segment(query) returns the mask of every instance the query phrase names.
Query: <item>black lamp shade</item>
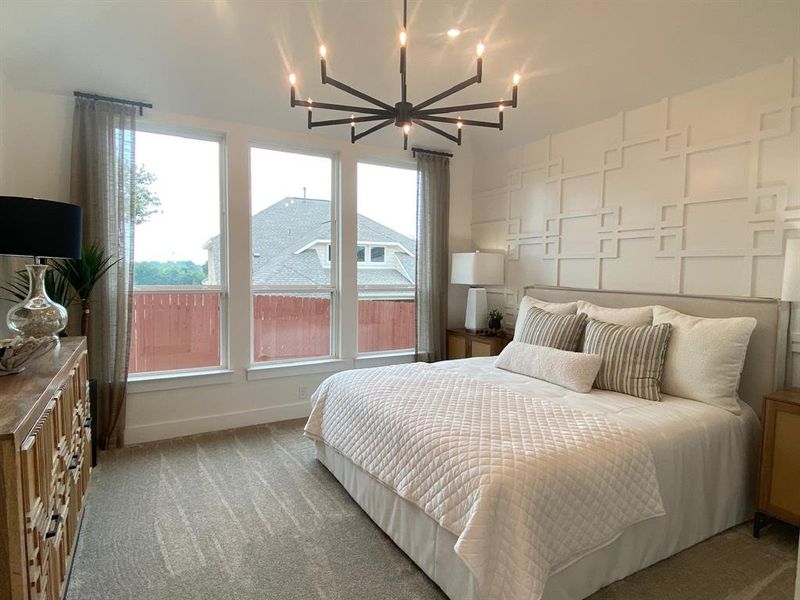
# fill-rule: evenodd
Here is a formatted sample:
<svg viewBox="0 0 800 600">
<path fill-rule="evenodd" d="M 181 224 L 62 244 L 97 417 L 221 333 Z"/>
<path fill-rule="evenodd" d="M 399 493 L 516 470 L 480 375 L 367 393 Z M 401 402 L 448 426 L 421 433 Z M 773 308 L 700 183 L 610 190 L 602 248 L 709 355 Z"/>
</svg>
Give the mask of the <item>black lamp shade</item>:
<svg viewBox="0 0 800 600">
<path fill-rule="evenodd" d="M 0 255 L 9 255 L 62 258 L 80 258 L 82 241 L 82 209 L 74 204 L 23 197 L 0 196 Z"/>
</svg>

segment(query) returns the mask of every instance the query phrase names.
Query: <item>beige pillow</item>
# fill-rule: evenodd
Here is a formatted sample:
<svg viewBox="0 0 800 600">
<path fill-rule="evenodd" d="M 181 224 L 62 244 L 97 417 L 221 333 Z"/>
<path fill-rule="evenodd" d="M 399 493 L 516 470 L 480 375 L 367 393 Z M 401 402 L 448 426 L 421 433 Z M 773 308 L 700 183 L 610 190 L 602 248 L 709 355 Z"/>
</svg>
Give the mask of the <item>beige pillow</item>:
<svg viewBox="0 0 800 600">
<path fill-rule="evenodd" d="M 577 301 L 577 307 L 578 313 L 585 313 L 589 318 L 603 322 L 631 327 L 639 327 L 652 325 L 653 315 L 653 306 L 648 306 L 625 308 L 612 308 L 604 307 L 583 301 Z"/>
<path fill-rule="evenodd" d="M 531 345 L 525 343 L 512 341 L 504 349 L 494 363 L 495 367 L 553 383 L 577 392 L 586 393 L 590 392 L 601 363 L 601 356 L 593 354 L 566 351 L 548 347 Z"/>
<path fill-rule="evenodd" d="M 573 315 L 577 313 L 578 302 L 562 303 L 548 303 L 528 296 L 524 296 L 520 303 L 515 325 L 514 339 L 518 339 L 529 309 L 535 307 L 553 314 L 566 315 Z"/>
<path fill-rule="evenodd" d="M 755 319 L 747 317 L 723 318 L 703 318 L 686 315 L 662 306 L 653 306 L 653 324 L 668 323 L 672 326 L 661 383 L 662 393 L 699 401 L 720 407 L 736 414 L 740 413 L 737 391 L 750 337 L 757 323 Z"/>
</svg>

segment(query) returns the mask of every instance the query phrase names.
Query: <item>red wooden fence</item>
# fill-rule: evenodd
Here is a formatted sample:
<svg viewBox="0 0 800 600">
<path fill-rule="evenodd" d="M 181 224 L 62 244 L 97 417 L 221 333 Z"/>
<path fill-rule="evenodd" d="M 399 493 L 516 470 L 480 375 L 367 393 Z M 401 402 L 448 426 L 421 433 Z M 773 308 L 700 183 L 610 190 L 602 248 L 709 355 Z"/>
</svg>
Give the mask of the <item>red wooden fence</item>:
<svg viewBox="0 0 800 600">
<path fill-rule="evenodd" d="M 170 293 L 136 293 L 134 297 L 130 365 L 130 373 L 194 368 L 220 365 L 220 345 L 219 294 L 214 292 Z M 254 356 L 257 361 L 328 356 L 330 352 L 330 300 L 326 297 L 262 294 L 254 296 Z M 358 352 L 389 351 L 414 347 L 415 342 L 415 310 L 413 301 L 391 300 L 361 300 L 358 304 Z"/>
</svg>

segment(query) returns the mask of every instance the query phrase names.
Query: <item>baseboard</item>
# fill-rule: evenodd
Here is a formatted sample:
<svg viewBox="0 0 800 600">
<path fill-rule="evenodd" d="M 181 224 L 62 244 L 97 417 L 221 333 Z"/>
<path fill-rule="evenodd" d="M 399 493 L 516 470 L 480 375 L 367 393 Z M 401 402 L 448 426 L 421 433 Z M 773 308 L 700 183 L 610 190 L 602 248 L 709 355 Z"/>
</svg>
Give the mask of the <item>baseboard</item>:
<svg viewBox="0 0 800 600">
<path fill-rule="evenodd" d="M 308 401 L 200 417 L 195 417 L 149 424 L 126 427 L 124 437 L 126 445 L 155 441 L 214 431 L 230 429 L 305 417 L 309 415 L 310 405 Z"/>
</svg>

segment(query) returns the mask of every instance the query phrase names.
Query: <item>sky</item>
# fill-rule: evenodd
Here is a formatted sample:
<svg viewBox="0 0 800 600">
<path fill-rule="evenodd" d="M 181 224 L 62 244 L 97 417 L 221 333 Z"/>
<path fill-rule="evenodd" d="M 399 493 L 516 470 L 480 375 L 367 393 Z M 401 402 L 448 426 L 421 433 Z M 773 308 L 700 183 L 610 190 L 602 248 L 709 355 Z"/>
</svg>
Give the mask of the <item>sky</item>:
<svg viewBox="0 0 800 600">
<path fill-rule="evenodd" d="M 208 257 L 202 246 L 213 236 L 219 234 L 220 222 L 219 206 L 220 200 L 219 160 L 220 144 L 216 142 L 140 131 L 136 135 L 137 164 L 155 174 L 157 179 L 150 188 L 161 198 L 160 212 L 136 227 L 134 250 L 136 261 L 166 261 L 189 260 L 199 264 L 205 263 Z M 251 149 L 251 215 L 289 196 L 331 199 L 331 158 L 258 148 Z M 363 163 L 359 163 L 357 175 L 358 212 L 409 237 L 416 237 L 416 174 L 414 170 Z"/>
</svg>

